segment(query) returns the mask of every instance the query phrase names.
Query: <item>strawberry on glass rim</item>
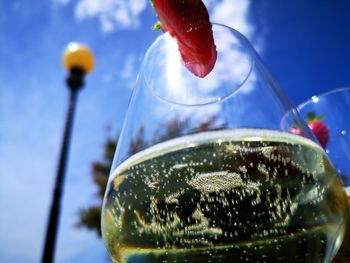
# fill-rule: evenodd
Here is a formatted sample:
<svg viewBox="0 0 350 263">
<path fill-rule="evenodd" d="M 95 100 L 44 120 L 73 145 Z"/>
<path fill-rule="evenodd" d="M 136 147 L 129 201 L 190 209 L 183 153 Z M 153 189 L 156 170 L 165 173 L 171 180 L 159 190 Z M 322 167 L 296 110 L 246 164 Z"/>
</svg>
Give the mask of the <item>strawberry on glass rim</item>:
<svg viewBox="0 0 350 263">
<path fill-rule="evenodd" d="M 155 27 L 156 28 L 161 28 L 164 32 L 168 32 L 177 42 L 180 54 L 185 66 L 195 75 L 202 78 L 209 74 L 214 67 L 217 57 L 217 53 L 212 30 L 212 25 L 209 20 L 209 15 L 207 9 L 202 0 L 151 0 L 151 3 L 157 14 L 159 20 Z"/>
<path fill-rule="evenodd" d="M 324 113 L 323 115 L 316 116 L 315 112 L 308 112 L 306 118 L 307 124 L 320 143 L 323 148 L 326 148 L 329 138 L 329 133 L 327 125 L 322 121 L 325 117 Z M 303 135 L 303 134 L 302 130 L 297 127 L 293 127 L 288 130 L 292 133 L 299 135 Z"/>
</svg>

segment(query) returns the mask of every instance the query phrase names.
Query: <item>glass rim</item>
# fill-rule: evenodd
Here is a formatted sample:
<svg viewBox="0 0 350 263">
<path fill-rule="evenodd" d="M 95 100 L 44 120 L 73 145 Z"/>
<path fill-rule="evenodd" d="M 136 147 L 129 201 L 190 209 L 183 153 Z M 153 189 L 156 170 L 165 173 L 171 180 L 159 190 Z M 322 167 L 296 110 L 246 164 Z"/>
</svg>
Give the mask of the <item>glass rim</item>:
<svg viewBox="0 0 350 263">
<path fill-rule="evenodd" d="M 215 27 L 223 28 L 231 32 L 234 37 L 239 40 L 242 46 L 248 47 L 246 52 L 249 57 L 249 69 L 244 77 L 237 84 L 233 84 L 234 88 L 223 95 L 211 98 L 206 101 L 202 102 L 188 103 L 181 102 L 167 98 L 159 94 L 153 89 L 151 87 L 148 74 L 142 74 L 139 76 L 139 80 L 141 76 L 145 83 L 147 88 L 151 93 L 153 95 L 159 99 L 175 106 L 191 107 L 202 106 L 210 105 L 223 102 L 232 96 L 240 90 L 243 85 L 247 82 L 253 71 L 255 62 L 254 59 L 255 50 L 248 39 L 241 33 L 235 29 L 227 25 L 219 23 L 211 22 L 212 26 Z M 148 48 L 143 60 L 145 61 L 157 44 L 165 38 L 167 33 L 165 32 L 156 38 Z M 145 66 L 143 61 L 141 69 Z M 197 79 L 199 77 L 193 76 Z M 205 80 L 205 78 L 202 79 Z"/>
<path fill-rule="evenodd" d="M 321 99 L 330 95 L 332 95 L 336 93 L 344 92 L 350 92 L 350 87 L 339 87 L 341 88 L 336 88 L 317 95 L 313 95 L 312 97 L 305 101 L 301 103 L 297 106 L 298 111 L 305 107 L 306 106 L 310 104 L 316 103 Z"/>
</svg>

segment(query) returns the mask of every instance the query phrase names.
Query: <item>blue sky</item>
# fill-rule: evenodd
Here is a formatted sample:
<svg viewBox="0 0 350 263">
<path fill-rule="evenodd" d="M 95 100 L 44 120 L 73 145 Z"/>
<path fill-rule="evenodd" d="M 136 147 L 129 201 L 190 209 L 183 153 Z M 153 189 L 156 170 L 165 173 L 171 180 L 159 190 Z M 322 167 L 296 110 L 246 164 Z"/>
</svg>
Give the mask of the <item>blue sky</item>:
<svg viewBox="0 0 350 263">
<path fill-rule="evenodd" d="M 62 53 L 68 42 L 77 41 L 87 44 L 93 51 L 96 59 L 96 68 L 86 79 L 86 86 L 79 95 L 66 180 L 55 262 L 65 263 L 74 262 L 106 262 L 106 254 L 103 244 L 92 232 L 75 228 L 79 210 L 96 202 L 96 189 L 90 178 L 90 163 L 101 158 L 105 139 L 118 133 L 125 115 L 129 99 L 141 60 L 147 48 L 160 33 L 150 30 L 156 19 L 147 0 L 39 0 L 34 2 L 29 0 L 13 1 L 0 1 L 0 211 L 0 261 L 4 263 L 17 262 L 38 262 L 41 254 L 63 127 L 68 95 L 64 82 L 66 74 L 62 64 Z M 233 27 L 247 36 L 262 58 L 269 70 L 295 105 L 314 95 L 336 88 L 350 85 L 350 2 L 346 0 L 295 0 L 291 1 L 269 0 L 260 1 L 246 0 L 206 0 L 212 21 L 223 23 Z M 106 125 L 111 125 L 112 131 L 107 133 Z"/>
</svg>

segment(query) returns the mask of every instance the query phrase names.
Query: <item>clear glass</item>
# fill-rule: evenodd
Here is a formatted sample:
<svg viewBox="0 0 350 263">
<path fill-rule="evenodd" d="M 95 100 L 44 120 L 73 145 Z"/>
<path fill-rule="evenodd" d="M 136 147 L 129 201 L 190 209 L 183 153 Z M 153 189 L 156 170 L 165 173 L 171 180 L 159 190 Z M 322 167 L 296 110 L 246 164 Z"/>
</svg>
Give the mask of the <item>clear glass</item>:
<svg viewBox="0 0 350 263">
<path fill-rule="evenodd" d="M 119 140 L 104 200 L 102 216 L 102 232 L 104 241 L 113 262 L 233 262 L 329 262 L 338 249 L 344 235 L 348 214 L 345 192 L 333 166 L 323 150 L 313 140 L 312 135 L 268 72 L 249 42 L 238 32 L 225 26 L 214 24 L 213 29 L 218 55 L 218 59 L 213 71 L 203 79 L 195 77 L 182 64 L 175 41 L 167 33 L 160 36 L 147 51 L 137 81 Z M 303 127 L 305 138 L 288 132 L 293 123 Z"/>
<path fill-rule="evenodd" d="M 308 112 L 315 112 L 317 116 L 324 114 L 325 116 L 323 122 L 327 125 L 329 133 L 329 140 L 326 146 L 325 151 L 333 163 L 342 179 L 347 192 L 349 203 L 350 201 L 350 123 L 349 119 L 350 109 L 350 87 L 345 87 L 343 88 L 339 88 L 320 95 L 314 96 L 312 98 L 298 106 L 298 109 L 302 117 L 306 119 Z M 349 230 L 340 251 L 336 257 L 335 262 L 350 262 L 350 234 Z"/>
</svg>

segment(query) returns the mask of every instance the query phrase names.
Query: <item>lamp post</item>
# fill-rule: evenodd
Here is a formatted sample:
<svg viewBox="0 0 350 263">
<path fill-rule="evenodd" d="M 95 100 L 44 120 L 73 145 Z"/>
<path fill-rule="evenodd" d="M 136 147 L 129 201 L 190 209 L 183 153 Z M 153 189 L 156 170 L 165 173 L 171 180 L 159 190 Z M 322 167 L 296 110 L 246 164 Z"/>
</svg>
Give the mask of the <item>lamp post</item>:
<svg viewBox="0 0 350 263">
<path fill-rule="evenodd" d="M 65 68 L 68 70 L 69 74 L 66 80 L 66 83 L 70 91 L 70 96 L 66 118 L 64 131 L 56 178 L 52 199 L 52 201 L 47 228 L 46 236 L 42 258 L 42 263 L 49 263 L 53 262 L 57 232 L 59 220 L 62 192 L 64 183 L 66 166 L 67 160 L 74 114 L 77 95 L 78 93 L 84 85 L 84 78 L 86 74 L 90 73 L 94 66 L 94 57 L 90 50 L 84 45 L 77 43 L 69 43 L 64 53 L 63 60 Z"/>
</svg>

